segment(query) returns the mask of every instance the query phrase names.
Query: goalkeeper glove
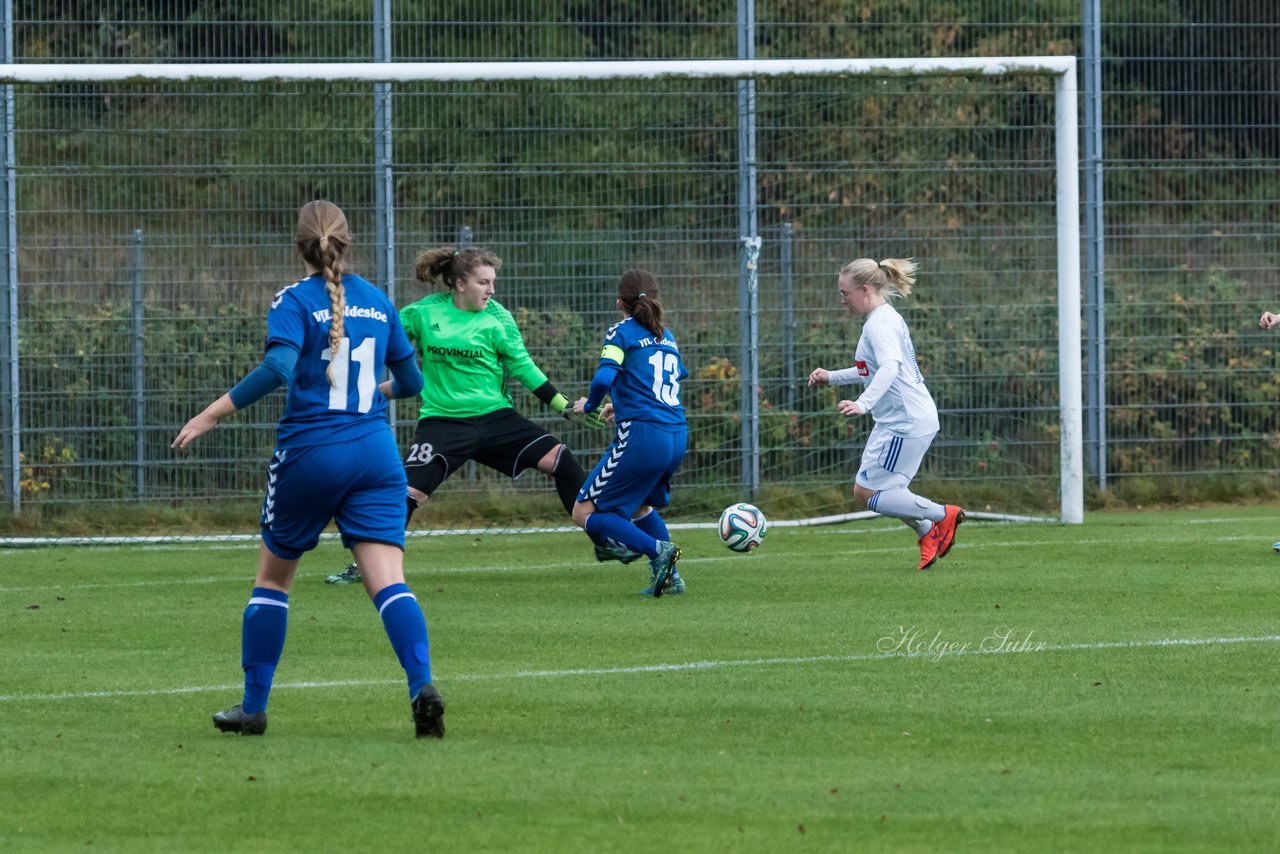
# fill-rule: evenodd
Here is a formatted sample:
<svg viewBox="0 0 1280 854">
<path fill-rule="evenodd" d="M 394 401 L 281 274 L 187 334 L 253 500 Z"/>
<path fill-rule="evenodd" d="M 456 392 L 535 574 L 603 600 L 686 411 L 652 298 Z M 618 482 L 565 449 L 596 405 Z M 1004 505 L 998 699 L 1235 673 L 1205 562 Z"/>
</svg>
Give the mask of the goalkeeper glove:
<svg viewBox="0 0 1280 854">
<path fill-rule="evenodd" d="M 588 426 L 597 429 L 605 428 L 606 422 L 599 411 L 582 414 L 575 412 L 568 400 L 563 394 L 557 393 L 549 403 L 550 407 L 567 420 L 576 423 L 584 423 Z"/>
<path fill-rule="evenodd" d="M 577 413 L 563 394 L 557 392 L 547 404 L 564 419 L 573 423 L 586 423 L 591 424 L 591 416 Z"/>
</svg>

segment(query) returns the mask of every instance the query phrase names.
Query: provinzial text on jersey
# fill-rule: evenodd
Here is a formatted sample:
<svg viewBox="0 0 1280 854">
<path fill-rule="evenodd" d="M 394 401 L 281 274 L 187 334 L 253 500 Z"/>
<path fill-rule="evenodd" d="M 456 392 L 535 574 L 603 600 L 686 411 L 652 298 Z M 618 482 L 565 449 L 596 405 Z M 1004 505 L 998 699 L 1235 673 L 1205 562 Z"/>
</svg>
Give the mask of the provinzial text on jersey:
<svg viewBox="0 0 1280 854">
<path fill-rule="evenodd" d="M 481 358 L 483 354 L 480 349 L 472 349 L 452 347 L 444 347 L 428 344 L 422 344 L 422 352 L 426 355 L 447 356 L 467 358 Z"/>
<path fill-rule="evenodd" d="M 388 319 L 385 313 L 375 308 L 370 308 L 347 305 L 344 310 L 344 317 L 372 319 L 386 323 Z M 323 309 L 312 312 L 313 319 L 319 323 L 328 322 L 331 318 L 331 309 Z"/>
</svg>

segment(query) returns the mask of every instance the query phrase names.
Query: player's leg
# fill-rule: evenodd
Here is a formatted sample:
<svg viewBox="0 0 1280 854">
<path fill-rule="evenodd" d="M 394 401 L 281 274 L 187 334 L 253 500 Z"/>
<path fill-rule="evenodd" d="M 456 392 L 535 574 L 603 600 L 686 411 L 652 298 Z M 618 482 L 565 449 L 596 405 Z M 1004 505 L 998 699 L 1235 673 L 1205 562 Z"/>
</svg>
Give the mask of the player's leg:
<svg viewBox="0 0 1280 854">
<path fill-rule="evenodd" d="M 364 438 L 350 457 L 360 460 L 363 467 L 360 480 L 349 492 L 335 512 L 335 518 L 346 545 L 351 548 L 361 569 L 364 586 L 378 613 L 395 654 L 405 672 L 417 737 L 443 737 L 444 702 L 432 682 L 428 634 L 424 613 L 415 595 L 405 580 L 403 564 L 404 529 L 399 516 L 408 482 L 389 432 Z"/>
<path fill-rule="evenodd" d="M 659 542 L 671 542 L 671 538 L 664 520 L 655 507 L 644 505 L 632 516 L 632 521 L 640 530 L 652 536 Z M 670 573 L 669 583 L 662 595 L 678 595 L 686 592 L 686 584 L 673 562 Z M 650 596 L 654 595 L 654 586 L 651 579 L 650 585 L 639 592 L 641 595 Z M 675 557 L 680 557 L 678 548 Z"/>
<path fill-rule="evenodd" d="M 963 510 L 955 506 L 943 505 L 913 493 L 908 488 L 919 468 L 935 434 L 919 437 L 900 436 L 876 425 L 869 437 L 855 482 L 855 494 L 872 511 L 900 520 L 916 534 L 921 553 L 918 569 L 926 569 L 949 550 L 954 541 L 955 528 L 964 518 Z"/>
<path fill-rule="evenodd" d="M 636 527 L 658 540 L 670 540 L 669 531 L 662 516 L 658 512 L 656 508 L 645 503 L 632 514 L 632 521 Z"/>
<path fill-rule="evenodd" d="M 632 515 L 632 521 L 638 528 L 659 540 L 670 541 L 669 530 L 658 508 L 666 508 L 670 504 L 671 481 L 682 462 L 687 449 L 687 430 L 682 431 L 668 431 L 670 442 L 666 468 L 645 497 L 644 501 Z"/>
<path fill-rule="evenodd" d="M 567 513 L 572 517 L 575 500 L 586 476 L 580 464 L 569 448 L 556 437 L 512 409 L 506 409 L 480 419 L 484 439 L 477 452 L 476 461 L 516 479 L 531 467 L 552 477 L 557 494 Z M 598 560 L 633 560 L 639 556 L 612 547 L 602 539 L 591 536 Z"/>
<path fill-rule="evenodd" d="M 597 510 L 595 502 L 590 500 L 575 501 L 572 518 L 575 523 L 586 531 L 594 543 L 597 561 L 602 562 L 616 560 L 624 564 L 629 564 L 646 556 L 644 552 L 625 545 L 620 541 L 599 533 L 592 534 L 587 527 L 587 521 Z"/>
<path fill-rule="evenodd" d="M 260 549 L 259 567 L 251 594 L 242 617 L 241 661 L 244 678 L 244 690 L 242 702 L 232 708 L 213 714 L 213 724 L 221 731 L 252 735 L 261 735 L 267 727 L 266 709 L 275 671 L 281 656 L 287 631 L 288 593 L 298 561 L 279 558 L 262 545 Z"/>
<path fill-rule="evenodd" d="M 289 592 L 299 559 L 304 552 L 314 547 L 332 515 L 332 488 L 316 481 L 308 449 L 277 450 L 268 469 L 268 481 L 261 516 L 263 542 L 260 548 L 258 567 L 253 588 L 242 618 L 242 668 L 244 675 L 244 696 L 240 704 L 213 716 L 213 722 L 220 731 L 252 735 L 262 734 L 266 728 L 268 699 L 286 637 Z"/>
<path fill-rule="evenodd" d="M 654 485 L 641 507 L 633 515 L 633 523 L 641 530 L 653 536 L 660 541 L 671 541 L 665 521 L 659 513 L 659 508 L 666 508 L 670 503 L 670 484 L 684 457 L 687 447 L 687 429 L 671 435 L 671 452 L 669 456 L 667 469 Z M 676 567 L 675 562 L 681 554 L 677 548 L 671 564 L 666 590 L 655 594 L 657 588 L 652 579 L 649 587 L 641 591 L 641 595 L 677 595 L 685 593 L 686 584 Z"/>
<path fill-rule="evenodd" d="M 619 423 L 615 439 L 584 481 L 576 497 L 572 518 L 595 540 L 611 541 L 653 559 L 659 552 L 656 539 L 638 528 L 632 520 L 632 514 L 640 507 L 662 470 L 654 464 L 655 458 L 643 445 L 642 430 L 636 422 Z"/>
<path fill-rule="evenodd" d="M 482 431 L 476 425 L 477 419 L 457 419 L 423 418 L 418 421 L 413 441 L 404 456 L 404 470 L 407 480 L 404 523 L 406 528 L 415 511 L 424 504 L 439 486 L 468 460 L 473 459 L 484 438 Z"/>
<path fill-rule="evenodd" d="M 577 496 L 586 478 L 586 473 L 568 446 L 560 444 L 543 455 L 535 466 L 538 470 L 552 476 L 558 496 L 570 515 L 577 520 L 575 507 Z M 597 561 L 602 562 L 615 560 L 628 564 L 643 557 L 641 553 L 602 538 L 591 537 Z"/>
<path fill-rule="evenodd" d="M 416 736 L 442 738 L 444 734 L 444 701 L 432 681 L 428 632 L 424 613 L 416 597 L 403 576 L 403 552 L 397 547 L 383 543 L 362 542 L 355 544 L 353 550 L 361 567 L 365 588 L 381 619 L 392 647 L 406 675 Z"/>
<path fill-rule="evenodd" d="M 651 595 L 660 596 L 669 588 L 680 551 L 670 540 L 660 540 L 636 525 L 632 517 L 651 494 L 662 479 L 678 465 L 684 449 L 683 434 L 676 434 L 642 422 L 622 422 L 608 451 L 595 466 L 580 491 L 575 509 L 575 518 L 593 538 L 605 538 L 650 557 Z"/>
<path fill-rule="evenodd" d="M 586 473 L 570 449 L 565 444 L 561 443 L 552 447 L 539 458 L 535 465 L 537 470 L 552 477 L 558 497 L 567 512 L 572 515 L 576 495 L 586 478 Z"/>
<path fill-rule="evenodd" d="M 406 529 L 414 513 L 447 478 L 471 457 L 476 432 L 468 420 L 425 418 L 418 422 L 413 441 L 404 455 L 403 466 L 407 481 L 402 507 L 403 525 Z M 363 583 L 359 562 L 354 560 L 340 573 L 326 577 L 326 582 L 332 584 L 350 584 Z"/>
</svg>

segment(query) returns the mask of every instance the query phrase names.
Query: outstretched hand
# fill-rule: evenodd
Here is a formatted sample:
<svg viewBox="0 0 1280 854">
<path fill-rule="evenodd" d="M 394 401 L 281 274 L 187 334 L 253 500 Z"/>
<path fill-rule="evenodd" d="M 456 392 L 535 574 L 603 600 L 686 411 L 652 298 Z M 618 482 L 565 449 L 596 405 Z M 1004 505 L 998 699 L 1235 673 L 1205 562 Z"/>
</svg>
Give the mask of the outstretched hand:
<svg viewBox="0 0 1280 854">
<path fill-rule="evenodd" d="M 611 421 L 613 417 L 612 410 L 612 404 L 608 403 L 590 413 L 585 412 L 586 397 L 581 397 L 573 403 L 572 407 L 566 407 L 566 417 L 570 417 L 568 413 L 572 413 L 576 420 L 580 420 L 588 426 L 597 429 L 603 429 L 606 425 L 606 421 Z"/>
<path fill-rule="evenodd" d="M 823 385 L 828 385 L 830 378 L 830 373 L 827 369 L 817 368 L 810 374 L 808 381 L 808 386 L 811 387 Z"/>
<path fill-rule="evenodd" d="M 853 400 L 842 400 L 837 403 L 837 408 L 840 413 L 847 416 L 853 416 L 865 414 L 865 410 L 861 404 Z"/>
<path fill-rule="evenodd" d="M 179 450 L 184 449 L 195 439 L 213 429 L 218 424 L 220 419 L 236 411 L 236 407 L 232 401 L 229 393 L 225 393 L 184 425 L 171 444 L 171 448 Z"/>
<path fill-rule="evenodd" d="M 207 409 L 188 421 L 177 435 L 171 444 L 171 449 L 184 450 L 193 440 L 213 429 L 218 423 L 218 418 L 210 414 Z"/>
<path fill-rule="evenodd" d="M 1259 324 L 1262 329 L 1271 329 L 1280 324 L 1280 314 L 1269 312 L 1263 312 L 1260 319 Z"/>
</svg>

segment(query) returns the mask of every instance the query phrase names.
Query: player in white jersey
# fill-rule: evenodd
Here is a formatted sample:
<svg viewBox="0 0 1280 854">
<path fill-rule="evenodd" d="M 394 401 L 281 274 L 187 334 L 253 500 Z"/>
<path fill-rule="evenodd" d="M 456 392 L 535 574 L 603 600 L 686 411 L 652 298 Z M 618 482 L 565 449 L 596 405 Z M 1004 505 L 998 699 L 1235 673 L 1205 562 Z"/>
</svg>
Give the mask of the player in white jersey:
<svg viewBox="0 0 1280 854">
<path fill-rule="evenodd" d="M 921 557 L 918 570 L 925 570 L 951 550 L 958 525 L 965 520 L 965 512 L 956 505 L 941 505 L 908 490 L 939 427 L 937 409 L 920 372 L 907 324 L 891 303 L 909 296 L 917 266 L 909 260 L 891 259 L 880 261 L 864 258 L 851 262 L 839 271 L 838 282 L 841 304 L 846 310 L 865 319 L 852 367 L 834 371 L 818 367 L 810 373 L 809 386 L 865 384 L 864 392 L 855 400 L 839 400 L 837 410 L 847 416 L 870 414 L 874 421 L 855 481 L 854 494 L 872 511 L 902 520 L 918 537 Z"/>
</svg>

